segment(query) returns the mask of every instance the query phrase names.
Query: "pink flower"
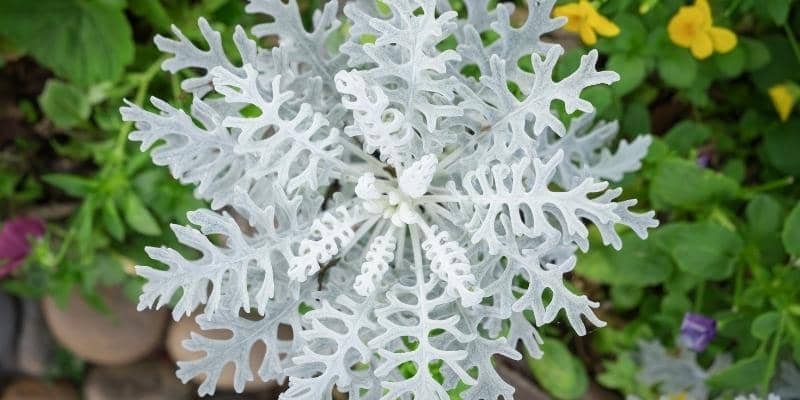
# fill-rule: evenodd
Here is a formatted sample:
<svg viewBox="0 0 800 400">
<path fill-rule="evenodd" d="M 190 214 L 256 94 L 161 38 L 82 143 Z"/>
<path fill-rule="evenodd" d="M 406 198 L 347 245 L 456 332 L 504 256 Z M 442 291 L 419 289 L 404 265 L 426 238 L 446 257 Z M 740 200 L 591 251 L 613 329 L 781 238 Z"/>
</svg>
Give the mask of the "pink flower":
<svg viewBox="0 0 800 400">
<path fill-rule="evenodd" d="M 0 278 L 9 274 L 21 266 L 31 249 L 31 239 L 42 237 L 45 232 L 45 225 L 40 219 L 27 217 L 12 218 L 4 224 L 0 233 Z"/>
</svg>

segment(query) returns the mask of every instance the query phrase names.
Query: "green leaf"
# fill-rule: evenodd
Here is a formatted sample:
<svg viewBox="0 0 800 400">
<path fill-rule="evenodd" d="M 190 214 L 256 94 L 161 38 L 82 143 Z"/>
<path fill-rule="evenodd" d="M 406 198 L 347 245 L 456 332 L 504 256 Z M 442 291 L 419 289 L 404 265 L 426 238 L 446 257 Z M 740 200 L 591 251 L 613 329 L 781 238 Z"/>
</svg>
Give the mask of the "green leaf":
<svg viewBox="0 0 800 400">
<path fill-rule="evenodd" d="M 775 125 L 767 131 L 764 141 L 764 151 L 767 157 L 767 161 L 781 172 L 795 176 L 800 177 L 800 157 L 797 156 L 797 151 L 800 147 L 800 120 L 793 119 L 784 124 Z"/>
<path fill-rule="evenodd" d="M 618 96 L 622 96 L 636 89 L 644 80 L 646 76 L 646 68 L 645 61 L 641 57 L 631 56 L 623 54 L 614 54 L 609 59 L 606 68 L 617 72 L 620 76 L 620 80 L 613 84 L 612 88 Z"/>
<path fill-rule="evenodd" d="M 800 80 L 800 62 L 795 57 L 787 56 L 793 54 L 793 47 L 789 40 L 783 34 L 761 35 L 760 37 L 761 41 L 766 47 L 772 56 L 769 63 L 760 68 L 757 73 L 751 74 L 753 81 L 759 89 L 765 91 L 773 85 L 784 82 L 788 80 Z"/>
<path fill-rule="evenodd" d="M 75 197 L 82 197 L 85 195 L 95 187 L 95 182 L 90 179 L 75 175 L 67 174 L 57 174 L 49 174 L 41 176 L 43 181 L 62 190 L 68 194 Z"/>
<path fill-rule="evenodd" d="M 789 253 L 795 257 L 800 257 L 800 202 L 791 211 L 785 222 L 782 234 L 782 239 L 784 246 Z"/>
<path fill-rule="evenodd" d="M 748 390 L 753 388 L 762 382 L 768 363 L 765 355 L 758 355 L 748 359 L 739 360 L 732 365 L 718 371 L 711 376 L 707 381 L 710 386 L 717 389 L 740 390 Z"/>
<path fill-rule="evenodd" d="M 581 93 L 581 97 L 594 105 L 595 111 L 598 115 L 602 115 L 605 110 L 613 103 L 613 98 L 612 89 L 604 85 L 596 85 L 586 89 Z"/>
<path fill-rule="evenodd" d="M 770 63 L 771 55 L 769 48 L 761 41 L 750 38 L 740 38 L 741 47 L 746 50 L 747 60 L 745 67 L 748 71 L 755 71 Z"/>
<path fill-rule="evenodd" d="M 77 221 L 74 222 L 76 229 L 76 238 L 74 243 L 77 243 L 77 250 L 81 255 L 92 254 L 89 250 L 96 244 L 92 239 L 95 206 L 90 197 L 80 208 L 76 217 Z"/>
<path fill-rule="evenodd" d="M 678 153 L 685 156 L 694 148 L 706 142 L 712 133 L 711 129 L 704 124 L 688 120 L 679 123 L 672 127 L 666 134 L 664 138 L 665 142 L 674 150 Z"/>
<path fill-rule="evenodd" d="M 51 120 L 57 127 L 64 129 L 69 129 L 87 120 L 91 112 L 91 107 L 84 92 L 75 86 L 53 79 L 48 80 L 42 93 L 38 99 L 39 104 L 47 118 Z"/>
<path fill-rule="evenodd" d="M 751 334 L 756 338 L 762 341 L 767 340 L 777 329 L 780 322 L 781 316 L 778 311 L 770 311 L 760 315 L 753 320 L 751 327 Z"/>
<path fill-rule="evenodd" d="M 162 31 L 165 32 L 169 31 L 172 21 L 164 6 L 160 0 L 130 0 L 129 6 L 132 12 L 136 15 L 145 18 L 152 25 Z"/>
<path fill-rule="evenodd" d="M 695 80 L 698 70 L 697 61 L 693 58 L 688 50 L 672 46 L 664 49 L 657 63 L 657 67 L 659 75 L 668 85 L 678 88 L 689 88 Z"/>
<path fill-rule="evenodd" d="M 554 339 L 546 338 L 542 346 L 543 356 L 539 361 L 530 357 L 526 357 L 529 366 L 534 376 L 542 387 L 555 397 L 564 400 L 578 399 L 584 395 L 588 389 L 588 374 L 582 363 L 574 356 L 570 352 L 564 344 Z"/>
<path fill-rule="evenodd" d="M 108 199 L 103 205 L 101 217 L 106 230 L 112 237 L 118 241 L 123 241 L 125 236 L 125 229 L 115 203 L 112 199 Z"/>
<path fill-rule="evenodd" d="M 620 310 L 630 310 L 638 306 L 644 294 L 644 290 L 640 287 L 623 285 L 615 285 L 611 287 L 610 293 L 611 299 L 615 307 Z"/>
<path fill-rule="evenodd" d="M 639 17 L 629 14 L 620 14 L 614 17 L 614 23 L 618 25 L 620 29 L 620 33 L 612 39 L 598 45 L 597 47 L 603 47 L 603 50 L 608 49 L 610 53 L 635 53 L 644 47 L 648 32 L 642 21 Z"/>
<path fill-rule="evenodd" d="M 129 192 L 125 197 L 123 209 L 124 218 L 128 225 L 136 231 L 145 235 L 155 236 L 160 234 L 161 230 L 157 222 L 150 212 L 147 209 L 139 198 L 135 193 Z"/>
<path fill-rule="evenodd" d="M 745 49 L 741 46 L 737 46 L 727 53 L 721 54 L 717 54 L 713 59 L 718 69 L 725 77 L 732 78 L 741 74 L 744 70 L 747 60 L 747 54 Z"/>
<path fill-rule="evenodd" d="M 659 163 L 650 188 L 650 197 L 656 209 L 666 209 L 673 208 L 687 210 L 696 210 L 703 209 L 718 203 L 729 200 L 735 197 L 739 189 L 739 185 L 733 180 L 723 175 L 707 169 L 702 168 L 690 161 L 676 158 L 670 158 Z"/>
<path fill-rule="evenodd" d="M 5 0 L 0 3 L 0 34 L 5 36 L 18 47 L 27 50 L 38 62 L 54 71 L 56 75 L 82 86 L 105 80 L 117 80 L 134 57 L 134 45 L 130 26 L 122 10 L 105 4 L 76 0 Z"/>
<path fill-rule="evenodd" d="M 652 131 L 651 126 L 650 113 L 646 104 L 639 102 L 633 102 L 627 106 L 621 122 L 622 132 L 629 134 L 636 134 L 649 133 Z"/>
<path fill-rule="evenodd" d="M 629 231 L 621 235 L 623 246 L 620 251 L 613 251 L 608 253 L 608 259 L 612 268 L 612 274 L 607 282 L 617 285 L 627 285 L 639 287 L 652 285 L 664 282 L 672 274 L 673 266 L 669 254 L 664 252 L 653 242 L 639 239 L 634 233 Z"/>
<path fill-rule="evenodd" d="M 745 210 L 745 214 L 748 225 L 751 232 L 758 236 L 765 236 L 779 231 L 783 222 L 783 210 L 781 205 L 773 196 L 765 194 L 759 194 L 750 201 Z"/>
<path fill-rule="evenodd" d="M 675 223 L 667 225 L 654 232 L 651 239 L 671 254 L 674 261 L 680 270 L 704 279 L 717 280 L 729 277 L 732 273 L 737 259 L 743 248 L 743 241 L 736 233 L 720 225 L 709 222 L 699 222 L 695 223 Z"/>
<path fill-rule="evenodd" d="M 786 23 L 793 0 L 770 0 L 764 4 L 773 20 L 777 25 L 781 26 Z"/>
</svg>

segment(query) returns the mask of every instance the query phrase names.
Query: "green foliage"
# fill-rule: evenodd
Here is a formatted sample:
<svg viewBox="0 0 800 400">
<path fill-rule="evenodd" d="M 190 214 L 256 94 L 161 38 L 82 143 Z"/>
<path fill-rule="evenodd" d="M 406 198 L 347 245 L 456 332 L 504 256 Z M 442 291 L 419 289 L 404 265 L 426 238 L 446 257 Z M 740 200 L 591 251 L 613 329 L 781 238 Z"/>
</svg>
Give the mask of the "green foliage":
<svg viewBox="0 0 800 400">
<path fill-rule="evenodd" d="M 528 360 L 535 381 L 557 399 L 581 398 L 592 380 L 609 389 L 650 400 L 665 394 L 639 380 L 638 341 L 654 339 L 673 347 L 685 311 L 699 312 L 717 319 L 719 334 L 699 359 L 706 368 L 718 353 L 732 355 L 733 364 L 716 372 L 706 381 L 714 398 L 769 388 L 780 358 L 800 363 L 800 162 L 800 109 L 796 106 L 787 121 L 780 121 L 767 92 L 771 86 L 788 82 L 800 83 L 800 50 L 794 30 L 800 25 L 800 3 L 792 0 L 711 0 L 715 24 L 735 30 L 739 42 L 732 51 L 700 60 L 670 40 L 666 25 L 679 8 L 692 0 L 606 0 L 592 3 L 621 29 L 619 36 L 600 39 L 601 64 L 621 74 L 619 83 L 586 91 L 583 96 L 594 103 L 602 119 L 619 119 L 622 133 L 629 141 L 640 133 L 655 135 L 640 177 L 620 181 L 626 197 L 646 199 L 641 209 L 656 209 L 662 225 L 644 242 L 630 232 L 620 232 L 624 247 L 618 253 L 596 245 L 579 259 L 574 283 L 603 305 L 597 314 L 610 325 L 569 346 L 565 330 L 548 327 L 542 360 Z M 146 260 L 141 248 L 152 243 L 175 245 L 172 235 L 159 228 L 171 222 L 186 223 L 185 211 L 199 207 L 189 188 L 176 184 L 164 170 L 157 168 L 126 139 L 130 127 L 122 123 L 116 111 L 124 98 L 143 105 L 146 92 L 186 109 L 187 99 L 179 95 L 178 82 L 159 72 L 161 61 L 152 49 L 151 37 L 167 33 L 173 20 L 192 40 L 199 38 L 195 19 L 205 15 L 229 38 L 234 25 L 246 20 L 238 3 L 227 0 L 170 1 L 144 0 L 0 0 L 0 73 L 33 59 L 47 74 L 36 83 L 42 90 L 10 98 L 19 115 L 18 124 L 30 127 L 7 140 L 0 134 L 0 220 L 27 212 L 47 214 L 51 207 L 68 210 L 48 217 L 48 236 L 36 245 L 22 270 L 1 284 L 3 289 L 29 297 L 49 295 L 64 300 L 75 287 L 98 304 L 95 288 L 98 284 L 122 284 L 134 294 L 139 281 L 129 274 L 131 265 Z M 555 69 L 557 80 L 574 71 L 585 48 L 569 48 Z M 78 367 L 68 367 L 58 376 L 71 376 Z M 462 387 L 450 392 L 455 400 Z M 301 9 L 314 9 L 301 1 Z"/>
<path fill-rule="evenodd" d="M 722 174 L 701 167 L 692 161 L 676 158 L 671 158 L 661 162 L 656 169 L 650 187 L 650 198 L 655 208 L 659 210 L 675 209 L 693 211 L 733 199 L 736 195 L 739 188 L 735 181 Z"/>
<path fill-rule="evenodd" d="M 655 337 L 668 347 L 673 346 L 685 312 L 699 312 L 718 320 L 719 334 L 699 360 L 705 368 L 716 355 L 725 352 L 733 356 L 733 364 L 712 374 L 706 383 L 713 398 L 752 392 L 764 394 L 775 376 L 778 360 L 792 358 L 800 364 L 800 290 L 792 285 L 797 282 L 800 253 L 800 186 L 795 182 L 800 173 L 800 114 L 795 107 L 787 121 L 780 121 L 767 90 L 776 84 L 800 81 L 800 47 L 791 28 L 800 22 L 800 6 L 789 0 L 772 2 L 711 0 L 714 25 L 733 29 L 739 42 L 730 52 L 696 60 L 688 49 L 673 44 L 666 27 L 679 8 L 692 1 L 668 1 L 600 1 L 599 11 L 619 26 L 620 34 L 597 43 L 608 67 L 620 73 L 622 79 L 612 87 L 611 106 L 601 111 L 601 116 L 621 119 L 622 132 L 630 137 L 645 132 L 657 133 L 639 179 L 625 179 L 621 185 L 633 198 L 648 192 L 650 202 L 641 207 L 657 209 L 662 224 L 645 242 L 623 232 L 623 249 L 617 253 L 595 248 L 580 258 L 576 271 L 583 279 L 603 285 L 604 293 L 593 300 L 613 305 L 606 320 L 623 321 L 632 328 L 605 327 L 593 339 L 594 350 L 608 354 L 596 379 L 602 386 L 645 399 L 680 394 L 645 384 L 639 378 L 638 342 Z"/>
<path fill-rule="evenodd" d="M 540 385 L 557 399 L 567 400 L 580 399 L 588 389 L 588 376 L 585 366 L 570 351 L 562 342 L 547 338 L 542 345 L 544 356 L 539 360 L 527 357 L 528 364 L 534 377 Z"/>
<path fill-rule="evenodd" d="M 737 361 L 736 363 L 717 372 L 710 377 L 707 382 L 711 387 L 740 390 L 745 391 L 753 389 L 762 382 L 767 365 L 767 357 L 759 356 L 754 357 Z"/>
<path fill-rule="evenodd" d="M 795 257 L 800 257 L 800 203 L 798 203 L 792 210 L 786 220 L 781 237 L 786 250 Z"/>
<path fill-rule="evenodd" d="M 131 29 L 122 9 L 102 2 L 93 2 L 78 0 L 41 0 L 33 2 L 24 0 L 7 0 L 0 3 L 0 34 L 8 37 L 19 48 L 30 53 L 38 62 L 47 67 L 59 76 L 79 85 L 85 85 L 108 80 L 113 81 L 119 78 L 128 64 L 133 60 L 134 46 Z"/>
<path fill-rule="evenodd" d="M 68 129 L 77 126 L 82 122 L 87 120 L 91 112 L 91 108 L 86 95 L 78 88 L 72 85 L 56 80 L 49 80 L 46 85 L 43 92 L 39 97 L 39 104 L 45 115 L 49 119 L 60 128 Z"/>
<path fill-rule="evenodd" d="M 174 243 L 174 238 L 160 228 L 172 222 L 186 223 L 185 213 L 202 205 L 191 195 L 191 189 L 175 182 L 166 172 L 150 163 L 150 158 L 126 140 L 131 126 L 121 123 L 118 109 L 125 97 L 142 106 L 147 92 L 166 98 L 179 92 L 173 89 L 177 82 L 160 73 L 161 57 L 151 50 L 151 39 L 156 33 L 169 31 L 169 21 L 176 21 L 190 37 L 197 38 L 196 21 L 198 16 L 218 14 L 219 20 L 238 21 L 242 16 L 241 7 L 224 8 L 226 1 L 212 0 L 164 3 L 150 0 L 44 0 L 34 2 L 10 0 L 0 2 L 0 41 L 3 45 L 3 67 L 21 63 L 18 55 L 29 55 L 39 65 L 22 65 L 25 70 L 34 69 L 29 85 L 41 85 L 41 92 L 21 100 L 18 105 L 24 119 L 18 123 L 39 134 L 28 134 L 24 130 L 14 136 L 12 146 L 3 146 L 4 135 L 0 136 L 0 221 L 21 212 L 48 215 L 58 210 L 48 221 L 48 236 L 35 247 L 23 269 L 0 284 L 3 289 L 27 297 L 51 296 L 63 302 L 75 287 L 93 304 L 103 305 L 96 292 L 97 284 L 120 284 L 132 295 L 139 293 L 140 280 L 132 275 L 132 265 L 148 260 L 142 249 L 147 244 Z M 48 74 L 35 71 L 45 68 L 58 77 L 35 82 Z M 142 49 L 137 51 L 133 29 L 135 25 Z M 186 99 L 174 97 L 174 104 L 179 105 Z"/>
</svg>

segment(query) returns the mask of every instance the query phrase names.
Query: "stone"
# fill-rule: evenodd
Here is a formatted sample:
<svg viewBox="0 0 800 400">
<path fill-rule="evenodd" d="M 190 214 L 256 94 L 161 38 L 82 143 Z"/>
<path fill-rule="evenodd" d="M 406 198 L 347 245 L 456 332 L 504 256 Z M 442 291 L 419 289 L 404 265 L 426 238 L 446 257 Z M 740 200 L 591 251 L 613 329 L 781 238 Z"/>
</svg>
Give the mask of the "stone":
<svg viewBox="0 0 800 400">
<path fill-rule="evenodd" d="M 200 333 L 204 336 L 216 339 L 224 339 L 230 337 L 230 332 L 225 330 L 202 331 L 193 317 L 185 317 L 177 322 L 172 323 L 167 332 L 166 349 L 171 358 L 176 361 L 190 361 L 202 357 L 204 353 L 200 352 L 191 352 L 183 347 L 182 342 L 190 338 L 192 332 Z M 228 364 L 224 368 L 217 385 L 217 390 L 233 391 L 234 369 L 233 364 Z M 259 392 L 273 389 L 279 386 L 275 381 L 263 382 L 255 372 L 255 380 L 248 383 L 245 388 L 245 393 Z M 251 350 L 251 367 L 253 371 L 258 371 L 261 361 L 266 353 L 266 347 L 260 342 Z M 193 381 L 197 384 L 201 384 L 205 376 L 197 376 Z"/>
<path fill-rule="evenodd" d="M 285 388 L 277 386 L 261 391 L 255 392 L 247 392 L 240 394 L 228 391 L 217 392 L 212 398 L 215 400 L 278 400 L 280 395 L 284 390 Z"/>
<path fill-rule="evenodd" d="M 12 370 L 15 363 L 16 334 L 17 332 L 17 308 L 14 299 L 0 291 L 0 376 L 3 376 Z"/>
<path fill-rule="evenodd" d="M 189 386 L 183 384 L 175 377 L 173 369 L 166 361 L 149 361 L 131 365 L 121 366 L 102 366 L 92 369 L 89 373 L 84 384 L 84 396 L 86 400 L 176 400 L 189 399 L 191 390 Z"/>
<path fill-rule="evenodd" d="M 29 378 L 13 381 L 2 393 L 0 400 L 79 400 L 80 398 L 77 392 L 71 385 L 61 382 L 50 382 Z"/>
<path fill-rule="evenodd" d="M 24 300 L 21 305 L 21 313 L 20 330 L 16 347 L 16 371 L 24 374 L 40 377 L 46 375 L 55 358 L 57 350 L 55 342 L 50 333 L 44 318 L 39 302 L 35 300 Z"/>
<path fill-rule="evenodd" d="M 168 310 L 138 312 L 134 303 L 130 301 L 118 287 L 105 287 L 98 289 L 109 312 L 104 313 L 85 302 L 76 290 L 72 293 L 65 308 L 61 308 L 51 299 L 44 299 L 43 306 L 46 322 L 57 341 L 80 358 L 96 364 L 110 366 L 127 364 L 143 359 L 160 346 L 168 318 Z"/>
</svg>

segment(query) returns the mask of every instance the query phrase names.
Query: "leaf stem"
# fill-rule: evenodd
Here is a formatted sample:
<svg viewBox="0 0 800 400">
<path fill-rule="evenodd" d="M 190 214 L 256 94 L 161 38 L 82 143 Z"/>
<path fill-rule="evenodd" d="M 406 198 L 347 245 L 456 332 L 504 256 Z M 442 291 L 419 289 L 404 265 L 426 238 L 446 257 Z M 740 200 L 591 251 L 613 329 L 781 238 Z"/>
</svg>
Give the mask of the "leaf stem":
<svg viewBox="0 0 800 400">
<path fill-rule="evenodd" d="M 142 106 L 145 100 L 146 95 L 152 80 L 159 71 L 162 63 L 167 57 L 160 57 L 143 72 L 141 76 L 134 100 L 134 103 L 138 106 Z M 125 122 L 118 132 L 116 138 L 112 156 L 112 160 L 117 163 L 121 163 L 124 155 L 124 147 L 127 141 L 127 138 L 133 126 L 132 122 Z"/>
<path fill-rule="evenodd" d="M 755 196 L 756 194 L 781 188 L 785 187 L 790 186 L 794 184 L 795 180 L 793 176 L 789 176 L 782 178 L 744 189 L 742 193 L 742 198 L 749 199 Z"/>
<path fill-rule="evenodd" d="M 698 285 L 695 294 L 695 299 L 693 308 L 695 312 L 701 312 L 702 306 L 703 306 L 704 298 L 706 284 L 705 280 Z"/>
<path fill-rule="evenodd" d="M 794 33 L 789 23 L 784 24 L 784 29 L 787 37 L 793 50 L 795 56 L 800 63 L 800 46 Z"/>
<path fill-rule="evenodd" d="M 786 324 L 786 316 L 784 312 L 782 312 L 777 332 L 775 334 L 770 352 L 766 371 L 763 379 L 761 391 L 761 397 L 766 399 L 769 391 L 769 384 L 775 372 L 778 353 L 779 352 Z"/>
</svg>

